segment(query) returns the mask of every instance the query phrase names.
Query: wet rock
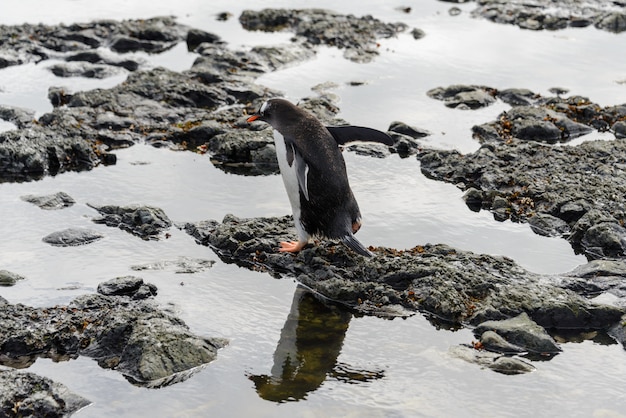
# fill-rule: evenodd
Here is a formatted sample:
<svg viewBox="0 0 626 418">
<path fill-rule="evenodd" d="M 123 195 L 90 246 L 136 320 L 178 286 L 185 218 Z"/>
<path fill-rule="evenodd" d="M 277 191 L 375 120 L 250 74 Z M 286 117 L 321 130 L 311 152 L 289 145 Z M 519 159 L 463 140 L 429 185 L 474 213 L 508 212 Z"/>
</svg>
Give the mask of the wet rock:
<svg viewBox="0 0 626 418">
<path fill-rule="evenodd" d="M 209 238 L 212 232 L 216 229 L 220 222 L 213 220 L 205 220 L 197 222 L 193 223 L 189 222 L 183 224 L 179 224 L 178 228 L 182 230 L 194 238 L 199 245 L 209 246 Z"/>
<path fill-rule="evenodd" d="M 83 228 L 69 228 L 64 230 L 55 232 L 48 235 L 43 238 L 42 241 L 54 246 L 64 247 L 71 246 L 77 246 L 90 244 L 103 238 L 104 236 L 95 231 Z"/>
<path fill-rule="evenodd" d="M 161 261 L 140 265 L 131 266 L 131 269 L 135 271 L 154 270 L 167 270 L 172 269 L 177 274 L 191 274 L 204 271 L 210 268 L 214 265 L 215 261 L 211 260 L 186 257 L 179 257 L 178 259 Z"/>
<path fill-rule="evenodd" d="M 221 42 L 221 38 L 214 34 L 197 29 L 191 28 L 187 33 L 186 43 L 189 51 L 194 51 L 199 45 L 203 43 L 207 43 L 212 44 Z"/>
<path fill-rule="evenodd" d="M 492 352 L 479 350 L 463 345 L 453 347 L 449 349 L 449 355 L 480 366 L 503 374 L 512 375 L 526 373 L 534 371 L 535 367 L 528 363 L 516 357 L 505 356 Z"/>
<path fill-rule="evenodd" d="M 152 53 L 162 52 L 171 48 L 184 39 L 186 30 L 183 26 L 176 23 L 174 18 L 170 17 L 162 17 L 158 18 L 134 21 L 124 21 L 120 31 L 112 36 L 110 43 L 110 48 L 114 51 L 124 53 L 128 52 L 141 51 Z"/>
<path fill-rule="evenodd" d="M 518 106 L 531 105 L 540 97 L 529 89 L 510 88 L 510 89 L 499 90 L 497 93 L 497 98 L 508 104 L 512 106 Z"/>
<path fill-rule="evenodd" d="M 626 255 L 626 229 L 617 222 L 603 222 L 592 226 L 587 230 L 582 238 L 581 243 L 587 252 L 594 254 L 595 258 L 622 256 Z"/>
<path fill-rule="evenodd" d="M 422 30 L 418 28 L 413 28 L 410 32 L 414 39 L 418 40 L 426 36 L 426 33 Z"/>
<path fill-rule="evenodd" d="M 557 3 L 547 0 L 541 0 L 530 2 L 511 2 L 504 0 L 482 0 L 477 2 L 478 6 L 472 13 L 473 16 L 479 16 L 497 23 L 512 24 L 524 29 L 537 30 L 556 30 L 568 27 L 583 27 L 594 24 L 597 28 L 617 33 L 626 30 L 626 16 L 623 10 L 623 5 L 618 2 L 608 2 L 601 0 L 594 0 L 582 2 L 575 0 L 561 1 Z"/>
<path fill-rule="evenodd" d="M 89 204 L 89 206 L 95 209 L 103 215 L 102 217 L 93 219 L 93 222 L 106 225 L 112 227 L 117 227 L 121 229 L 145 240 L 154 239 L 159 239 L 160 235 L 170 228 L 172 223 L 162 209 L 148 206 L 140 206 L 136 205 L 124 207 L 109 205 L 98 206 L 98 205 Z"/>
<path fill-rule="evenodd" d="M 229 12 L 221 12 L 216 15 L 216 20 L 221 21 L 226 21 L 232 17 L 232 14 Z"/>
<path fill-rule="evenodd" d="M 528 222 L 531 228 L 536 234 L 549 237 L 554 236 L 563 236 L 569 233 L 570 227 L 566 221 L 546 213 L 538 213 L 528 218 Z"/>
<path fill-rule="evenodd" d="M 430 135 L 430 132 L 423 129 L 411 126 L 399 121 L 392 121 L 387 131 L 399 133 L 410 137 L 414 139 L 419 139 Z"/>
<path fill-rule="evenodd" d="M 611 127 L 611 129 L 614 133 L 617 138 L 626 138 L 626 121 L 619 121 L 614 123 Z"/>
<path fill-rule="evenodd" d="M 188 378 L 202 367 L 216 358 L 217 350 L 226 344 L 226 340 L 199 337 L 193 334 L 181 320 L 161 310 L 149 299 L 137 300 L 136 295 L 142 290 L 141 285 L 132 296 L 108 296 L 97 294 L 79 296 L 67 306 L 39 308 L 8 304 L 0 305 L 0 332 L 4 337 L 0 344 L 0 363 L 13 367 L 27 367 L 39 357 L 49 357 L 56 361 L 68 360 L 81 355 L 96 359 L 101 367 L 118 371 L 133 383 L 141 386 L 158 387 L 179 382 Z M 128 289 L 134 282 L 128 278 L 104 284 L 103 289 Z"/>
<path fill-rule="evenodd" d="M 186 35 L 193 42 L 208 38 L 200 32 L 192 32 L 167 17 L 154 20 L 115 22 L 111 21 L 72 26 L 71 31 L 87 44 L 70 50 L 58 43 L 64 68 L 95 66 L 103 66 L 117 71 L 120 67 L 133 71 L 123 83 L 110 89 L 99 89 L 72 93 L 61 87 L 50 88 L 49 97 L 55 108 L 42 116 L 32 128 L 0 133 L 0 181 L 26 181 L 71 170 L 76 171 L 90 169 L 100 164 L 115 164 L 117 158 L 108 151 L 130 146 L 141 140 L 158 146 L 217 152 L 212 159 L 222 167 L 252 166 L 246 174 L 264 174 L 277 172 L 272 144 L 256 147 L 256 140 L 234 144 L 236 137 L 250 138 L 249 128 L 257 129 L 245 123 L 245 115 L 257 110 L 266 99 L 282 94 L 254 83 L 255 78 L 264 73 L 310 57 L 315 53 L 310 45 L 296 44 L 256 48 L 238 51 L 228 49 L 223 42 L 201 42 L 196 49 L 200 56 L 189 71 L 177 72 L 161 68 L 138 71 L 141 62 L 120 58 L 95 48 L 125 37 L 133 37 L 139 41 L 160 42 L 166 48 Z M 32 40 L 26 35 L 34 31 L 52 38 L 58 27 L 17 27 L 19 44 L 37 48 L 42 37 Z M 309 106 L 315 106 L 319 113 L 336 115 L 338 108 L 327 98 L 312 98 Z M 214 136 L 227 133 L 234 140 L 227 146 L 208 146 Z M 245 149 L 245 143 L 253 148 Z"/>
<path fill-rule="evenodd" d="M 609 330 L 609 334 L 620 343 L 621 343 L 624 349 L 626 349 L 626 314 L 621 320 L 621 321 L 616 324 Z"/>
<path fill-rule="evenodd" d="M 540 354 L 555 354 L 561 351 L 552 337 L 547 333 L 545 329 L 530 319 L 525 312 L 513 318 L 497 321 L 487 321 L 478 325 L 474 330 L 474 334 L 480 338 L 486 331 L 493 331 L 514 347 L 518 347 L 520 352 L 530 352 Z M 497 347 L 489 346 L 493 349 Z"/>
<path fill-rule="evenodd" d="M 583 252 L 591 260 L 607 255 L 616 256 L 624 253 L 624 229 L 621 224 L 626 216 L 623 210 L 626 204 L 626 176 L 620 167 L 626 160 L 626 141 L 619 139 L 612 141 L 588 141 L 576 146 L 547 147 L 531 142 L 526 143 L 513 139 L 508 144 L 496 146 L 483 146 L 474 153 L 462 155 L 454 151 L 440 151 L 428 150 L 419 155 L 422 172 L 428 177 L 460 185 L 466 190 L 472 188 L 481 191 L 472 195 L 483 200 L 480 207 L 495 210 L 495 199 L 503 199 L 504 209 L 498 216 L 518 222 L 527 222 L 532 217 L 543 214 L 558 218 L 567 224 L 571 232 L 568 238 L 575 250 Z M 538 220 L 550 221 L 549 232 L 556 233 L 562 230 L 567 234 L 565 225 L 542 215 Z M 539 224 L 538 232 L 543 231 L 543 225 Z M 537 220 L 532 221 L 537 226 Z"/>
<path fill-rule="evenodd" d="M 0 270 L 0 286 L 4 286 L 6 287 L 15 285 L 19 280 L 24 280 L 24 277 L 18 274 L 5 270 Z"/>
<path fill-rule="evenodd" d="M 83 62 L 93 64 L 105 64 L 109 66 L 123 68 L 129 71 L 135 71 L 142 65 L 146 63 L 144 60 L 138 59 L 120 58 L 112 54 L 108 54 L 101 50 L 96 51 L 90 51 L 80 52 L 68 56 L 64 59 L 69 62 Z"/>
<path fill-rule="evenodd" d="M 67 387 L 48 378 L 39 376 L 33 373 L 13 370 L 0 370 L 0 415 L 4 417 L 67 417 L 90 404 L 90 401 L 70 391 Z"/>
<path fill-rule="evenodd" d="M 445 88 L 438 87 L 427 92 L 428 96 L 438 100 L 442 100 L 447 107 L 463 109 L 475 109 L 485 107 L 495 103 L 495 90 L 484 86 L 466 85 L 453 85 Z"/>
<path fill-rule="evenodd" d="M 148 297 L 156 296 L 157 292 L 157 288 L 155 285 L 148 283 L 144 283 L 143 279 L 135 276 L 124 276 L 100 283 L 97 288 L 98 293 L 107 296 L 127 296 L 133 299 L 145 299 Z"/>
<path fill-rule="evenodd" d="M 605 15 L 596 20 L 595 25 L 598 29 L 602 29 L 611 32 L 616 33 L 620 33 L 626 31 L 626 13 L 622 11 L 623 12 L 612 12 Z"/>
<path fill-rule="evenodd" d="M 96 53 L 97 49 L 105 45 L 118 52 L 142 51 L 155 53 L 165 51 L 184 39 L 188 28 L 175 22 L 172 17 L 159 17 L 150 19 L 128 20 L 118 22 L 107 20 L 67 25 L 58 25 L 50 26 L 41 24 L 37 25 L 27 24 L 12 26 L 0 25 L 0 39 L 6 40 L 0 44 L 0 68 L 12 65 L 18 65 L 30 62 L 38 62 L 51 58 L 66 58 L 84 52 Z M 134 64 L 127 62 L 121 66 L 131 71 Z M 117 65 L 126 60 L 108 64 Z"/>
<path fill-rule="evenodd" d="M 551 143 L 569 140 L 593 131 L 591 127 L 574 121 L 560 113 L 544 107 L 540 107 L 519 105 L 511 110 L 500 114 L 497 121 L 482 126 L 484 130 L 488 132 L 489 126 L 498 136 L 488 135 L 481 135 L 481 131 L 473 130 L 480 141 L 485 142 L 492 140 L 506 140 L 513 138 Z"/>
<path fill-rule="evenodd" d="M 401 23 L 390 24 L 382 22 L 370 16 L 356 17 L 352 15 L 343 15 L 320 9 L 304 9 L 300 10 L 278 9 L 265 9 L 258 11 L 244 10 L 238 20 L 246 30 L 258 30 L 271 32 L 285 30 L 293 31 L 297 37 L 303 39 L 308 45 L 326 45 L 344 49 L 344 57 L 357 62 L 369 62 L 378 54 L 376 42 L 377 38 L 389 38 L 407 29 L 406 25 Z"/>
<path fill-rule="evenodd" d="M 525 312 L 540 326 L 558 328 L 605 328 L 612 325 L 623 314 L 619 308 L 592 304 L 574 293 L 549 284 L 540 276 L 524 270 L 509 259 L 460 251 L 445 245 L 426 245 L 403 251 L 386 248 L 370 248 L 377 257 L 366 259 L 353 253 L 341 244 L 326 242 L 312 248 L 308 247 L 296 255 L 277 252 L 279 241 L 292 240 L 296 235 L 291 217 L 242 219 L 227 215 L 221 224 L 208 223 L 202 228 L 186 228 L 199 242 L 206 243 L 215 249 L 223 260 L 257 270 L 264 269 L 275 275 L 289 275 L 316 292 L 362 313 L 388 316 L 407 315 L 416 311 L 432 314 L 441 320 L 457 323 L 479 324 L 487 320 L 502 320 Z"/>
<path fill-rule="evenodd" d="M 30 127 L 32 123 L 35 118 L 35 111 L 28 109 L 12 106 L 0 105 L 0 119 L 13 123 L 19 129 Z"/>
<path fill-rule="evenodd" d="M 86 170 L 95 167 L 100 161 L 93 143 L 83 138 L 46 129 L 40 126 L 28 129 L 8 131 L 0 133 L 0 182 L 13 181 L 24 181 L 41 178 L 45 175 L 54 175 L 61 172 L 72 170 Z"/>
<path fill-rule="evenodd" d="M 479 337 L 479 341 L 483 348 L 493 352 L 502 353 L 504 354 L 521 353 L 525 351 L 522 347 L 512 344 L 499 334 L 494 331 L 489 330 L 483 332 Z"/>
<path fill-rule="evenodd" d="M 391 153 L 388 147 L 383 144 L 367 143 L 356 143 L 348 146 L 344 149 L 354 152 L 358 155 L 367 156 L 377 158 L 384 158 L 388 157 Z"/>
<path fill-rule="evenodd" d="M 615 295 L 622 301 L 626 301 L 626 261 L 622 259 L 617 260 L 593 260 L 583 265 L 579 266 L 570 272 L 565 274 L 561 279 L 560 286 L 567 288 L 588 297 L 594 297 L 605 292 Z"/>
<path fill-rule="evenodd" d="M 42 209 L 47 210 L 56 210 L 65 208 L 70 207 L 76 203 L 74 199 L 71 196 L 64 192 L 58 192 L 51 195 L 43 195 L 39 196 L 33 195 L 25 195 L 20 197 L 23 201 L 28 202 L 34 204 Z"/>
<path fill-rule="evenodd" d="M 257 46 L 252 48 L 251 52 L 258 55 L 261 61 L 264 61 L 271 71 L 296 63 L 312 59 L 315 55 L 315 49 L 309 47 L 296 44 L 290 45 L 264 46 Z"/>
<path fill-rule="evenodd" d="M 59 63 L 49 67 L 49 69 L 56 77 L 80 77 L 102 79 L 116 75 L 120 72 L 109 66 L 86 63 Z"/>
<path fill-rule="evenodd" d="M 265 129 L 261 132 L 249 131 L 233 131 L 215 136 L 209 141 L 208 148 L 212 156 L 219 164 L 218 166 L 226 171 L 239 174 L 258 175 L 267 175 L 280 173 L 277 160 L 272 131 L 271 129 Z"/>
</svg>

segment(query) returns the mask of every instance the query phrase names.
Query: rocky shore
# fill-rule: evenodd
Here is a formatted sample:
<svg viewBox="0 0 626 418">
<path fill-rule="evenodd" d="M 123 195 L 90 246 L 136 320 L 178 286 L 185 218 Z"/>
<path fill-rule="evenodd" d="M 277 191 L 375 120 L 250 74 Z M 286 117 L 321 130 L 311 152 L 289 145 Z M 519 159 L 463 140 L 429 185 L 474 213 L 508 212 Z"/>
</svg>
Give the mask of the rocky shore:
<svg viewBox="0 0 626 418">
<path fill-rule="evenodd" d="M 381 158 L 415 157 L 426 177 L 458 185 L 470 210 L 490 210 L 497 221 L 526 222 L 537 234 L 563 237 L 590 262 L 565 275 L 545 276 L 529 272 L 507 258 L 461 251 L 444 244 L 418 244 L 412 249 L 369 248 L 377 256 L 366 260 L 333 241 L 310 246 L 296 255 L 275 252 L 279 241 L 294 239 L 292 217 L 242 219 L 230 214 L 223 219 L 174 224 L 163 210 L 131 201 L 127 206 L 93 205 L 93 222 L 119 228 L 145 240 L 160 240 L 173 225 L 192 235 L 199 244 L 211 247 L 223 261 L 277 277 L 292 277 L 332 307 L 348 312 L 392 318 L 422 313 L 437 327 L 471 327 L 478 341 L 450 349 L 455 356 L 508 375 L 533 371 L 536 357 L 549 358 L 562 350 L 553 335 L 563 330 L 602 332 L 626 347 L 626 213 L 626 105 L 603 107 L 583 97 L 541 96 L 525 88 L 501 90 L 486 86 L 457 85 L 433 88 L 428 96 L 462 112 L 490 105 L 500 100 L 512 107 L 495 120 L 473 127 L 473 134 L 482 147 L 470 154 L 430 149 L 418 141 L 429 133 L 396 120 L 387 128 L 395 143 L 392 147 L 350 146 L 348 150 Z M 63 61 L 49 68 L 58 77 L 105 77 L 125 71 L 128 79 L 114 88 L 74 92 L 52 85 L 48 93 L 55 110 L 36 119 L 30 110 L 0 105 L 0 118 L 14 124 L 15 129 L 0 133 L 0 182 L 32 181 L 69 171 L 87 170 L 116 163 L 115 150 L 139 143 L 209 154 L 214 165 L 233 174 L 266 175 L 278 173 L 271 130 L 264 124 L 247 124 L 244 119 L 267 99 L 281 93 L 254 83 L 260 75 L 313 57 L 319 44 L 342 48 L 345 58 L 362 64 L 377 58 L 376 40 L 405 32 L 407 25 L 313 9 L 245 11 L 239 19 L 246 30 L 291 31 L 295 38 L 287 45 L 234 50 L 214 34 L 183 26 L 171 17 L 52 26 L 38 25 L 0 26 L 0 68 L 51 59 Z M 101 367 L 119 371 L 133 384 L 156 388 L 182 381 L 214 359 L 226 340 L 195 336 L 182 321 L 153 302 L 157 288 L 137 277 L 122 277 L 100 284 L 98 293 L 78 297 L 68 305 L 36 308 L 0 300 L 0 363 L 13 369 L 26 368 L 40 356 L 63 360 L 84 356 L 95 359 Z M 42 414 L 68 415 L 89 403 L 44 377 L 2 368 L 2 413 L 7 416 Z M 622 31 L 619 11 L 575 8 L 569 16 L 544 9 L 529 17 L 506 2 L 479 1 L 476 14 L 498 22 L 511 15 L 511 22 L 533 30 L 592 25 L 604 30 Z M 181 42 L 198 55 L 191 69 L 181 72 L 149 67 L 144 61 L 117 53 L 133 51 L 159 53 Z M 336 99 L 322 89 L 300 103 L 328 124 L 343 124 Z M 54 246 L 88 245 L 104 236 L 86 228 L 68 228 L 42 238 Z M 62 192 L 47 196 L 23 196 L 23 200 L 47 210 L 61 210 L 76 204 L 72 197 Z M 572 139 L 591 132 L 611 133 L 615 139 L 567 145 Z M 181 270 L 210 268 L 212 261 L 183 259 L 171 263 Z M 8 286 L 25 279 L 16 272 L 0 271 L 0 284 Z M 611 293 L 618 301 L 609 307 L 590 300 L 602 293 Z M 153 266 L 136 266 L 136 272 Z"/>
</svg>

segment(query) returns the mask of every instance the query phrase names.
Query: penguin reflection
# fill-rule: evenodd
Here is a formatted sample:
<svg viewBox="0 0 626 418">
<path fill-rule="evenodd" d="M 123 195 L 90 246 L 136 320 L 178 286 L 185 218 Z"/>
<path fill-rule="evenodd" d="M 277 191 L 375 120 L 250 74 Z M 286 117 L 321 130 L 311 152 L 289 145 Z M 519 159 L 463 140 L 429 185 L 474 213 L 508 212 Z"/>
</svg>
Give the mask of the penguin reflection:
<svg viewBox="0 0 626 418">
<path fill-rule="evenodd" d="M 281 332 L 281 336 L 274 354 L 274 363 L 270 375 L 253 375 L 248 378 L 254 382 L 259 396 L 264 399 L 276 402 L 296 401 L 305 398 L 307 394 L 319 388 L 328 376 L 351 383 L 376 379 L 383 377 L 383 371 L 363 371 L 353 370 L 349 366 L 337 363 L 352 314 L 335 306 L 330 306 L 323 303 L 309 291 L 299 285 L 295 292 L 290 313 Z"/>
</svg>

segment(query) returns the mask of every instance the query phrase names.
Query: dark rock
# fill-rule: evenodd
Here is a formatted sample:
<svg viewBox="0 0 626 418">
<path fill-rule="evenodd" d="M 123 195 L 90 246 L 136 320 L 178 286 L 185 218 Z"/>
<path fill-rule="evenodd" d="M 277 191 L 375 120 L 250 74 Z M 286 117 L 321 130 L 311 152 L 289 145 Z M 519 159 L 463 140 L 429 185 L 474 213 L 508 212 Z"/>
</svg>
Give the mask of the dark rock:
<svg viewBox="0 0 626 418">
<path fill-rule="evenodd" d="M 483 192 L 472 195 L 483 200 L 480 207 L 495 210 L 494 201 L 500 197 L 506 201 L 502 208 L 505 212 L 509 208 L 508 218 L 517 222 L 531 222 L 538 226 L 537 233 L 545 229 L 545 221 L 549 221 L 551 234 L 563 232 L 576 251 L 583 251 L 590 260 L 607 255 L 614 256 L 624 253 L 624 229 L 621 225 L 626 218 L 623 209 L 626 205 L 626 176 L 621 166 L 626 163 L 626 141 L 619 139 L 612 141 L 588 141 L 576 146 L 547 147 L 531 142 L 525 143 L 511 138 L 510 143 L 494 146 L 484 146 L 475 152 L 464 155 L 454 151 L 426 150 L 419 155 L 422 172 L 428 177 L 458 185 L 466 189 L 473 188 Z M 571 231 L 569 236 L 564 224 L 543 215 L 548 215 L 564 221 Z M 544 214 L 532 221 L 538 214 Z M 598 226 L 588 232 L 594 225 Z"/>
<path fill-rule="evenodd" d="M 548 91 L 558 96 L 565 94 L 569 92 L 569 89 L 564 88 L 560 87 L 553 87 L 548 90 Z"/>
<path fill-rule="evenodd" d="M 506 103 L 512 106 L 520 106 L 529 105 L 533 103 L 539 96 L 527 89 L 512 89 L 499 90 L 496 96 L 501 100 Z"/>
<path fill-rule="evenodd" d="M 477 212 L 482 208 L 483 201 L 484 199 L 482 191 L 479 190 L 472 187 L 468 188 L 463 197 L 466 204 L 472 211 Z"/>
<path fill-rule="evenodd" d="M 172 223 L 162 209 L 146 206 L 139 206 L 137 205 L 124 207 L 109 205 L 100 206 L 89 204 L 89 206 L 95 209 L 103 215 L 102 217 L 93 219 L 93 222 L 103 224 L 112 227 L 117 227 L 121 229 L 145 240 L 154 239 L 158 239 L 162 233 L 171 227 Z"/>
<path fill-rule="evenodd" d="M 187 34 L 186 43 L 189 51 L 194 51 L 200 44 L 205 43 L 209 43 L 211 44 L 221 42 L 221 38 L 214 34 L 210 33 L 197 29 L 190 29 Z"/>
<path fill-rule="evenodd" d="M 611 127 L 611 129 L 614 133 L 617 138 L 626 138 L 626 121 L 619 121 L 614 123 Z"/>
<path fill-rule="evenodd" d="M 418 128 L 411 126 L 399 121 L 392 121 L 389 127 L 388 131 L 399 133 L 410 137 L 414 139 L 422 138 L 430 135 L 430 132 L 423 129 Z"/>
<path fill-rule="evenodd" d="M 35 119 L 35 111 L 18 107 L 4 105 L 0 105 L 0 119 L 13 123 L 19 129 L 30 127 Z"/>
<path fill-rule="evenodd" d="M 47 174 L 54 175 L 61 172 L 72 170 L 83 170 L 90 169 L 98 164 L 99 158 L 95 151 L 93 142 L 84 138 L 47 129 L 41 126 L 37 126 L 28 129 L 0 132 L 0 182 L 13 181 L 25 181 L 40 178 Z"/>
<path fill-rule="evenodd" d="M 48 98 L 53 106 L 56 107 L 66 105 L 71 97 L 71 94 L 63 87 L 49 87 L 48 92 Z"/>
<path fill-rule="evenodd" d="M 426 245 L 403 251 L 386 248 L 370 248 L 377 257 L 366 259 L 353 253 L 341 244 L 326 242 L 312 248 L 306 248 L 296 255 L 277 252 L 279 241 L 291 240 L 296 234 L 290 217 L 274 218 L 240 219 L 228 214 L 221 224 L 201 229 L 187 229 L 197 235 L 205 232 L 209 236 L 196 239 L 213 247 L 223 260 L 257 270 L 264 269 L 275 275 L 289 275 L 316 292 L 362 313 L 381 315 L 406 315 L 419 310 L 442 320 L 457 323 L 478 324 L 487 320 L 501 320 L 525 312 L 540 326 L 558 328 L 605 328 L 613 324 L 623 314 L 619 308 L 592 304 L 574 293 L 546 283 L 540 276 L 524 270 L 509 259 L 463 252 L 444 245 Z"/>
<path fill-rule="evenodd" d="M 101 367 L 115 370 L 123 374 L 131 383 L 142 386 L 159 387 L 176 383 L 187 379 L 202 367 L 216 358 L 217 350 L 226 344 L 226 340 L 199 337 L 191 333 L 182 320 L 162 311 L 150 300 L 136 298 L 144 287 L 139 287 L 132 300 L 129 296 L 108 296 L 97 294 L 79 296 L 67 306 L 39 308 L 8 304 L 0 305 L 0 332 L 4 337 L 0 344 L 0 363 L 13 367 L 27 367 L 39 357 L 48 357 L 56 361 L 68 360 L 81 355 L 96 359 Z M 109 282 L 104 288 L 112 287 Z"/>
<path fill-rule="evenodd" d="M 501 124 L 506 124 L 507 120 L 511 125 L 510 131 L 512 136 L 521 139 L 552 143 L 565 139 L 571 139 L 588 133 L 592 131 L 590 127 L 571 120 L 562 114 L 549 109 L 533 107 L 534 106 L 519 106 L 499 116 L 499 120 Z"/>
<path fill-rule="evenodd" d="M 453 7 L 449 9 L 448 12 L 450 16 L 457 16 L 461 14 L 462 12 L 463 11 L 459 8 L 457 7 Z"/>
<path fill-rule="evenodd" d="M 109 66 L 86 63 L 59 63 L 49 67 L 49 69 L 56 77 L 80 77 L 102 79 L 116 75 L 120 72 Z"/>
<path fill-rule="evenodd" d="M 564 275 L 561 279 L 561 286 L 588 297 L 593 297 L 606 292 L 615 295 L 622 301 L 626 300 L 626 261 L 621 260 L 593 260 L 583 265 Z"/>
<path fill-rule="evenodd" d="M 214 136 L 209 142 L 209 150 L 213 158 L 220 163 L 219 167 L 231 172 L 255 175 L 261 174 L 266 175 L 273 174 L 277 174 L 279 170 L 273 138 L 271 129 L 266 129 L 260 132 L 241 130 L 228 132 L 220 135 Z"/>
<path fill-rule="evenodd" d="M 36 205 L 42 209 L 47 210 L 56 210 L 65 208 L 74 205 L 75 201 L 71 196 L 64 192 L 57 192 L 57 193 L 50 195 L 34 196 L 36 195 L 25 195 L 20 197 L 22 200 Z"/>
<path fill-rule="evenodd" d="M 51 58 L 66 58 L 72 61 L 82 61 L 123 67 L 130 71 L 136 70 L 139 64 L 132 60 L 98 60 L 94 57 L 102 57 L 96 49 L 106 45 L 118 52 L 138 51 L 155 52 L 165 51 L 184 39 L 188 29 L 184 26 L 176 23 L 172 17 L 159 17 L 150 19 L 128 20 L 119 22 L 107 21 L 73 24 L 69 26 L 61 25 L 54 26 L 25 24 L 17 26 L 0 26 L 0 39 L 7 39 L 11 41 L 0 44 L 0 68 L 12 65 L 19 65 L 29 62 L 38 62 Z"/>
<path fill-rule="evenodd" d="M 626 13 L 622 12 L 611 12 L 604 16 L 603 16 L 596 21 L 595 26 L 600 29 L 606 30 L 610 32 L 619 33 L 626 31 Z"/>
<path fill-rule="evenodd" d="M 540 120 L 523 119 L 516 122 L 511 132 L 514 137 L 524 140 L 532 140 L 542 142 L 554 143 L 562 139 L 562 134 L 560 129 L 551 122 Z"/>
<path fill-rule="evenodd" d="M 6 287 L 15 285 L 19 280 L 24 280 L 24 277 L 18 274 L 5 270 L 0 270 L 0 286 L 4 286 Z"/>
<path fill-rule="evenodd" d="M 530 319 L 525 312 L 513 318 L 497 321 L 487 321 L 478 325 L 474 330 L 474 334 L 479 337 L 488 331 L 493 331 L 513 346 L 518 347 L 520 352 L 530 352 L 540 354 L 555 354 L 561 351 L 552 337 L 547 333 L 545 329 Z M 488 349 L 495 349 L 495 346 L 489 346 Z"/>
<path fill-rule="evenodd" d="M 98 293 L 107 296 L 127 296 L 133 299 L 145 299 L 148 297 L 156 296 L 157 292 L 157 288 L 155 285 L 148 283 L 144 283 L 143 279 L 135 276 L 127 276 L 123 277 L 119 277 L 99 284 L 97 288 Z"/>
<path fill-rule="evenodd" d="M 216 20 L 221 21 L 227 21 L 233 15 L 229 12 L 221 12 L 217 14 L 216 19 Z"/>
<path fill-rule="evenodd" d="M 17 371 L 10 370 L 0 370 L 0 415 L 4 417 L 68 417 L 92 402 L 70 391 L 67 387 L 48 378 L 39 376 L 33 373 Z"/>
<path fill-rule="evenodd" d="M 569 233 L 570 227 L 566 221 L 546 213 L 538 213 L 528 218 L 528 222 L 531 228 L 536 234 L 544 236 L 563 236 Z"/>
<path fill-rule="evenodd" d="M 581 241 L 582 246 L 586 248 L 588 252 L 593 253 L 597 258 L 608 257 L 622 256 L 626 255 L 626 229 L 617 222 L 606 222 L 593 225 L 587 229 Z"/>
<path fill-rule="evenodd" d="M 247 30 L 275 31 L 288 30 L 295 32 L 296 36 L 305 40 L 307 44 L 312 46 L 321 44 L 344 49 L 344 57 L 357 62 L 369 62 L 378 54 L 376 43 L 377 38 L 389 38 L 394 36 L 398 33 L 406 30 L 406 25 L 401 23 L 389 24 L 384 23 L 370 16 L 356 17 L 352 15 L 343 15 L 319 9 L 290 10 L 286 9 L 264 9 L 259 11 L 244 10 L 239 18 L 240 23 Z"/>
<path fill-rule="evenodd" d="M 621 343 L 624 349 L 626 349 L 626 314 L 619 323 L 615 324 L 609 331 L 609 334 L 620 343 Z"/>
<path fill-rule="evenodd" d="M 295 44 L 289 45 L 265 46 L 257 46 L 252 48 L 251 52 L 259 55 L 260 60 L 265 61 L 270 70 L 275 70 L 289 65 L 295 63 L 311 59 L 315 56 L 315 50 L 312 48 Z"/>
<path fill-rule="evenodd" d="M 453 85 L 445 88 L 438 87 L 427 92 L 428 96 L 438 100 L 442 100 L 447 107 L 463 109 L 475 109 L 485 107 L 495 103 L 495 90 L 484 86 L 468 85 Z"/>
<path fill-rule="evenodd" d="M 426 33 L 422 30 L 418 28 L 413 28 L 410 32 L 414 39 L 418 40 L 426 36 Z"/>
<path fill-rule="evenodd" d="M 64 247 L 86 245 L 102 239 L 104 236 L 92 230 L 81 228 L 69 228 L 64 230 L 52 233 L 43 238 L 42 241 L 54 246 Z"/>
</svg>

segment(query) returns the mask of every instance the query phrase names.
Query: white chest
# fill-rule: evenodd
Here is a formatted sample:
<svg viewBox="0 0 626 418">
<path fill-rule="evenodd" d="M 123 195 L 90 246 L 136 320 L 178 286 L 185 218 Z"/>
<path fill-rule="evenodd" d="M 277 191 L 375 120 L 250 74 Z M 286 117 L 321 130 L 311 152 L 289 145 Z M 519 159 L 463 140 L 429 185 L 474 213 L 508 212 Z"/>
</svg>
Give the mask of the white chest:
<svg viewBox="0 0 626 418">
<path fill-rule="evenodd" d="M 274 140 L 278 162 L 281 174 L 290 203 L 292 208 L 292 212 L 297 226 L 300 222 L 300 202 L 299 187 L 295 164 L 288 165 L 287 156 L 287 151 L 285 142 L 283 136 L 276 130 L 274 130 Z"/>
</svg>

